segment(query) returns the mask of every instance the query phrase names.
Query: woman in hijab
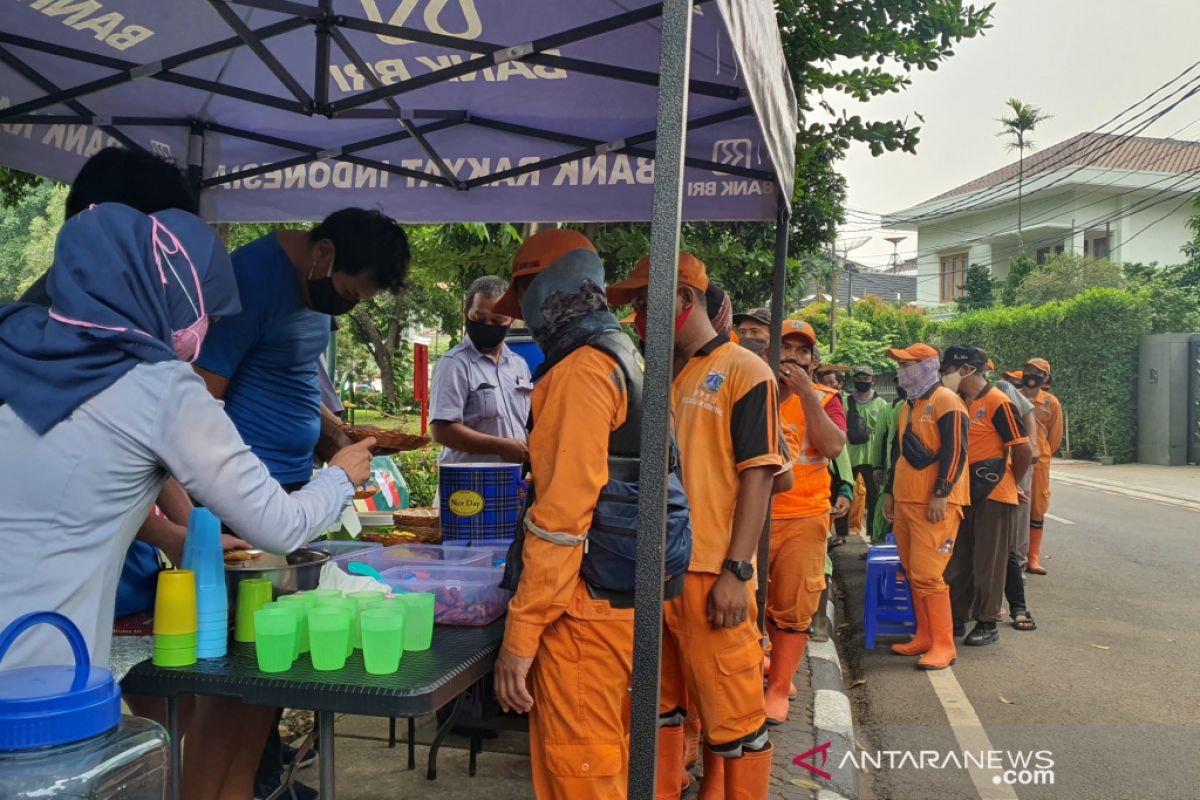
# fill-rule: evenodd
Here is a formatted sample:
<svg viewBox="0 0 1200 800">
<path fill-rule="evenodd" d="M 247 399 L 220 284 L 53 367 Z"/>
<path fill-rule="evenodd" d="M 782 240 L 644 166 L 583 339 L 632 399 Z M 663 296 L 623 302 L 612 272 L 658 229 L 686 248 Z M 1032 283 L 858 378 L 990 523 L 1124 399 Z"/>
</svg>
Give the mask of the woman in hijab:
<svg viewBox="0 0 1200 800">
<path fill-rule="evenodd" d="M 60 232 L 48 281 L 51 307 L 19 302 L 0 310 L 0 526 L 0 629 L 27 612 L 53 610 L 70 618 L 84 635 L 93 663 L 108 663 L 116 588 L 124 554 L 164 482 L 171 476 L 233 530 L 259 548 L 278 553 L 290 552 L 326 530 L 352 498 L 355 485 L 369 477 L 370 440 L 341 451 L 304 489 L 288 496 L 243 443 L 221 406 L 190 367 L 213 320 L 240 310 L 230 258 L 214 232 L 199 217 L 174 209 L 148 216 L 120 204 L 103 204 L 70 218 Z M 72 662 L 65 639 L 43 625 L 22 636 L 5 657 L 4 668 Z"/>
</svg>

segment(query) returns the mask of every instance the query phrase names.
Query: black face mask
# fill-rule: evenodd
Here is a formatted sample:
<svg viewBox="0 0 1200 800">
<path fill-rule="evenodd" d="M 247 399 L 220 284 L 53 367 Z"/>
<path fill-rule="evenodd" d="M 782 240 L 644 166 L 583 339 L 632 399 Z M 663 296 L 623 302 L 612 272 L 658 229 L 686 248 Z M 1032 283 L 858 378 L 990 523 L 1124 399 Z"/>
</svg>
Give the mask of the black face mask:
<svg viewBox="0 0 1200 800">
<path fill-rule="evenodd" d="M 741 338 L 739 343 L 744 348 L 757 355 L 761 356 L 768 350 L 768 342 L 764 340 L 749 338 Z"/>
<path fill-rule="evenodd" d="M 487 352 L 497 348 L 504 340 L 506 335 L 509 330 L 509 326 L 493 325 L 467 319 L 465 324 L 467 336 L 476 348 L 482 352 Z"/>
<path fill-rule="evenodd" d="M 1031 389 L 1035 389 L 1039 388 L 1044 384 L 1045 378 L 1037 375 L 1025 374 L 1023 377 L 1023 385 Z"/>
<path fill-rule="evenodd" d="M 330 276 L 319 279 L 308 279 L 307 284 L 311 308 L 317 312 L 334 316 L 339 316 L 349 312 L 358 304 L 358 300 L 347 300 L 338 293 Z"/>
<path fill-rule="evenodd" d="M 873 387 L 873 383 L 865 381 L 855 381 L 854 386 L 856 391 L 864 394 L 870 391 Z"/>
</svg>

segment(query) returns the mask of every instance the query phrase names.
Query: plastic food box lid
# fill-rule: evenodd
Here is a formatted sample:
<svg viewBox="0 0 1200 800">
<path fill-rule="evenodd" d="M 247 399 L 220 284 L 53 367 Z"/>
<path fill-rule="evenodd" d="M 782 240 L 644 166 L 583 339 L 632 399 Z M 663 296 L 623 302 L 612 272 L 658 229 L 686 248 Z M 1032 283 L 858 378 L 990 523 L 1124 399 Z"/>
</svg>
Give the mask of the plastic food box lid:
<svg viewBox="0 0 1200 800">
<path fill-rule="evenodd" d="M 80 741 L 101 735 L 117 727 L 121 720 L 120 690 L 108 669 L 91 666 L 85 642 L 75 625 L 65 616 L 51 612 L 34 612 L 18 618 L 0 633 L 0 751 L 28 750 Z M 50 624 L 62 631 L 70 643 L 75 660 L 75 665 L 43 666 L 3 670 L 2 661 L 12 644 L 27 630 L 39 624 Z"/>
</svg>

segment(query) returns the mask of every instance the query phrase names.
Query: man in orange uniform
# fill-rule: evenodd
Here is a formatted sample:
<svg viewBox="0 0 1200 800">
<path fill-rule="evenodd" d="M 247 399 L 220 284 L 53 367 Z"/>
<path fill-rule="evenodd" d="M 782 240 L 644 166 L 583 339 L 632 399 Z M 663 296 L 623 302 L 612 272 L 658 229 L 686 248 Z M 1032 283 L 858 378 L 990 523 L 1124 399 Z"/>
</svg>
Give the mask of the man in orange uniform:
<svg viewBox="0 0 1200 800">
<path fill-rule="evenodd" d="M 591 333 L 619 328 L 605 306 L 603 267 L 590 242 L 576 231 L 552 229 L 528 237 L 514 258 L 512 285 L 495 305 L 495 312 L 524 319 L 548 360 L 531 399 L 535 423 L 528 442 L 536 498 L 526 516 L 522 574 L 508 614 L 503 645 L 495 667 L 496 696 L 503 709 L 529 713 L 533 790 L 539 800 L 609 800 L 626 796 L 634 609 L 594 596 L 580 574 L 585 542 L 599 494 L 608 479 L 609 435 L 626 421 L 627 403 L 625 375 L 612 357 L 584 344 Z"/>
<path fill-rule="evenodd" d="M 1032 574 L 1045 575 L 1046 571 L 1039 561 L 1043 538 L 1044 520 L 1050 504 L 1050 462 L 1062 443 L 1064 429 L 1062 408 L 1059 400 L 1042 387 L 1048 383 L 1051 373 L 1050 364 L 1043 358 L 1034 358 L 1025 363 L 1022 378 L 1022 392 L 1034 405 L 1034 412 L 1039 428 L 1039 457 L 1034 467 L 1031 491 L 1030 538 L 1026 571 Z"/>
<path fill-rule="evenodd" d="M 825 585 L 825 559 L 829 525 L 831 485 L 829 459 L 837 457 L 846 443 L 845 422 L 838 390 L 812 382 L 811 377 L 815 361 L 816 336 L 810 324 L 796 320 L 784 320 L 782 329 L 780 381 L 785 389 L 779 412 L 793 466 L 793 488 L 775 498 L 772 509 L 768 597 L 766 614 L 772 661 L 766 689 L 766 717 L 768 724 L 776 725 L 788 720 L 790 684 L 805 650 L 810 626 Z"/>
<path fill-rule="evenodd" d="M 699 713 L 705 735 L 703 798 L 765 800 L 769 786 L 772 752 L 765 723 L 760 632 L 757 626 L 753 561 L 768 509 L 774 476 L 786 462 L 779 423 L 777 381 L 761 358 L 716 333 L 703 310 L 708 279 L 704 265 L 689 253 L 680 253 L 676 301 L 675 370 L 673 408 L 682 461 L 683 482 L 692 507 L 693 550 L 682 596 L 665 603 L 660 701 L 659 776 L 657 798 L 678 798 L 682 782 L 683 730 L 679 722 L 689 713 Z M 610 286 L 608 296 L 613 305 L 631 303 L 640 317 L 645 314 L 648 259 L 641 260 L 628 280 Z"/>
<path fill-rule="evenodd" d="M 892 652 L 908 656 L 924 654 L 916 665 L 923 669 L 945 669 L 956 661 L 949 589 L 942 577 L 953 550 L 963 509 L 969 502 L 967 472 L 968 419 L 965 406 L 956 393 L 940 384 L 940 353 L 930 345 L 918 343 L 906 349 L 889 349 L 887 356 L 898 362 L 898 382 L 909 398 L 899 411 L 894 469 L 885 488 L 884 515 L 893 525 L 898 551 L 911 589 L 917 628 L 911 642 L 892 646 Z"/>
<path fill-rule="evenodd" d="M 1019 520 L 1018 483 L 1023 479 L 1032 459 L 1032 450 L 1017 408 L 1002 391 L 989 385 L 986 376 L 990 362 L 985 351 L 979 348 L 956 346 L 948 349 L 943 359 L 942 385 L 955 391 L 968 403 L 969 430 L 968 445 L 970 507 L 966 511 L 946 573 L 956 630 L 973 614 L 977 624 L 962 642 L 969 646 L 983 646 L 999 641 L 997 623 L 1002 614 L 1007 570 Z"/>
</svg>

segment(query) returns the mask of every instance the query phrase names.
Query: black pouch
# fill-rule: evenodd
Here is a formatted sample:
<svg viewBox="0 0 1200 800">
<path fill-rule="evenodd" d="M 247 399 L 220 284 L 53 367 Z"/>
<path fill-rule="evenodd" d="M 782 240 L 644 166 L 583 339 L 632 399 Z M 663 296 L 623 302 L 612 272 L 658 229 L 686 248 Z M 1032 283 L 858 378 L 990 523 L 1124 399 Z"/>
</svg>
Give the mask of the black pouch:
<svg viewBox="0 0 1200 800">
<path fill-rule="evenodd" d="M 969 464 L 969 479 L 970 499 L 972 506 L 980 504 L 988 498 L 1005 474 L 1006 459 L 997 457 L 976 462 Z"/>
<path fill-rule="evenodd" d="M 909 409 L 909 417 L 906 424 L 906 428 L 902 438 L 902 453 L 905 459 L 917 470 L 923 470 L 937 462 L 937 455 L 930 453 L 926 447 L 917 436 L 913 433 L 911 425 L 911 418 L 914 408 L 910 404 Z"/>
<path fill-rule="evenodd" d="M 499 587 L 513 593 L 517 590 L 523 566 L 523 550 L 525 539 L 525 513 L 533 504 L 536 487 L 531 483 L 527 492 L 524 506 L 518 516 L 514 538 L 508 549 L 503 574 Z"/>
</svg>

